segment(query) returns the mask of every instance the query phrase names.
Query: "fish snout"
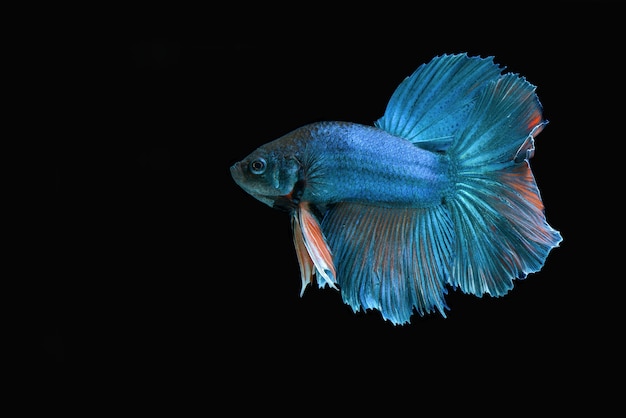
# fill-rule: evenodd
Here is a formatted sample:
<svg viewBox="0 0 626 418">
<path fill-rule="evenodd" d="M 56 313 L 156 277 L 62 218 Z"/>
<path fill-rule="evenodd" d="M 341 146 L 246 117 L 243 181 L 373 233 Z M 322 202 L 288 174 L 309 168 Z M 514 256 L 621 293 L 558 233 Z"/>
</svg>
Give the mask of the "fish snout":
<svg viewBox="0 0 626 418">
<path fill-rule="evenodd" d="M 241 162 L 237 162 L 230 167 L 230 171 L 231 175 L 235 181 L 239 184 L 240 182 L 243 178 L 243 173 L 242 166 Z"/>
<path fill-rule="evenodd" d="M 236 172 L 240 171 L 240 162 L 237 162 L 230 166 L 230 171 L 232 176 L 233 175 L 234 176 Z"/>
</svg>

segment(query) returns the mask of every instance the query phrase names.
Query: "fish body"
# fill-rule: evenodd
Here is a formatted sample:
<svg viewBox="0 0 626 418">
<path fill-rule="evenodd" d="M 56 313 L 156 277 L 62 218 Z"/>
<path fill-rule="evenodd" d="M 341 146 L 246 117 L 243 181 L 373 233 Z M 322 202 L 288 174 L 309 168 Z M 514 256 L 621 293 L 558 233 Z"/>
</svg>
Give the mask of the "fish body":
<svg viewBox="0 0 626 418">
<path fill-rule="evenodd" d="M 290 193 L 301 182 L 302 193 L 300 200 L 324 206 L 340 202 L 374 203 L 386 207 L 423 207 L 438 203 L 446 191 L 450 189 L 449 162 L 447 156 L 416 147 L 407 140 L 394 136 L 379 128 L 346 122 L 319 122 L 301 127 L 286 135 L 261 147 L 246 159 L 235 164 L 232 169 L 233 178 L 246 190 L 272 207 L 276 202 L 276 198 Z M 256 159 L 274 165 L 266 172 L 276 177 L 270 181 L 247 170 L 247 166 Z M 269 185 L 265 193 L 257 194 L 264 186 Z"/>
<path fill-rule="evenodd" d="M 315 277 L 320 287 L 328 286 L 340 290 L 344 301 L 355 311 L 373 309 L 380 311 L 384 319 L 396 324 L 407 324 L 415 311 L 422 315 L 438 310 L 445 318 L 448 287 L 476 295 L 502 296 L 512 289 L 513 282 L 541 269 L 550 251 L 562 242 L 561 234 L 547 223 L 543 205 L 529 162 L 534 154 L 534 140 L 547 124 L 533 85 L 515 74 L 506 73 L 489 58 L 470 57 L 465 54 L 445 54 L 420 67 L 400 84 L 392 95 L 383 116 L 371 126 L 341 121 L 315 122 L 299 128 L 261 146 L 230 168 L 232 177 L 241 188 L 261 202 L 290 214 L 294 243 L 301 271 L 302 293 Z"/>
</svg>

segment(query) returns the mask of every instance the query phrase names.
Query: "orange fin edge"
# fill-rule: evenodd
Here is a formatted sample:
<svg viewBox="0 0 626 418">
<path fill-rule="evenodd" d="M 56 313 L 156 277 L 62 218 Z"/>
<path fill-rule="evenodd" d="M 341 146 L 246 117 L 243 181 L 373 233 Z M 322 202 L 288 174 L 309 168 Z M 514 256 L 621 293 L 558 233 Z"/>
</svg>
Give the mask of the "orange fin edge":
<svg viewBox="0 0 626 418">
<path fill-rule="evenodd" d="M 336 285 L 336 273 L 332 253 L 327 243 L 319 223 L 311 211 L 307 202 L 302 202 L 298 207 L 296 216 L 302 235 L 303 242 L 309 257 L 316 269 L 316 273 L 320 275 L 330 287 L 337 289 Z"/>
<path fill-rule="evenodd" d="M 302 297 L 307 286 L 311 281 L 312 276 L 314 273 L 314 264 L 307 250 L 302 232 L 302 228 L 297 211 L 294 211 L 291 221 L 292 221 L 293 240 L 299 265 L 301 276 L 301 287 L 300 296 Z"/>
</svg>

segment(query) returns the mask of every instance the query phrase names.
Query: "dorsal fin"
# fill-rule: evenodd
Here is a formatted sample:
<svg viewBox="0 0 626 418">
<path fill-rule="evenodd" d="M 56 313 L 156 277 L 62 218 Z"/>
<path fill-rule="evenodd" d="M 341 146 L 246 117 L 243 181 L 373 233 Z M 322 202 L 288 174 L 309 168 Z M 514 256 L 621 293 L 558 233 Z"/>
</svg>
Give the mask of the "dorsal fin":
<svg viewBox="0 0 626 418">
<path fill-rule="evenodd" d="M 494 64 L 493 58 L 469 57 L 464 53 L 451 55 L 445 54 L 434 58 L 428 64 L 423 64 L 400 84 L 391 96 L 383 116 L 375 122 L 375 126 L 395 135 L 406 139 L 425 149 L 437 152 L 445 151 L 455 139 L 459 130 L 465 127 L 467 117 L 470 112 L 477 93 L 488 81 L 497 79 L 504 68 Z"/>
</svg>

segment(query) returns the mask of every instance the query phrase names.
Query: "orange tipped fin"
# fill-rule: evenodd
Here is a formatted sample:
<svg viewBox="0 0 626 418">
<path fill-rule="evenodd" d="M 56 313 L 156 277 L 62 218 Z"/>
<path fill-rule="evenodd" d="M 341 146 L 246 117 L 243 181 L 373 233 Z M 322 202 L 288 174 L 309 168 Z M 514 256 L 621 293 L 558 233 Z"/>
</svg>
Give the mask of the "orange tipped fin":
<svg viewBox="0 0 626 418">
<path fill-rule="evenodd" d="M 306 248 L 299 218 L 297 211 L 294 211 L 292 215 L 292 222 L 293 240 L 300 269 L 302 282 L 300 296 L 302 296 L 307 285 L 311 282 L 311 278 L 314 273 L 314 264 Z"/>
<path fill-rule="evenodd" d="M 315 266 L 316 272 L 325 282 L 317 281 L 321 288 L 324 283 L 336 289 L 336 272 L 331 251 L 324 236 L 320 225 L 310 209 L 308 203 L 302 202 L 299 206 L 294 216 L 296 225 L 300 227 L 303 242 L 309 257 Z M 294 240 L 297 234 L 294 230 Z"/>
</svg>

